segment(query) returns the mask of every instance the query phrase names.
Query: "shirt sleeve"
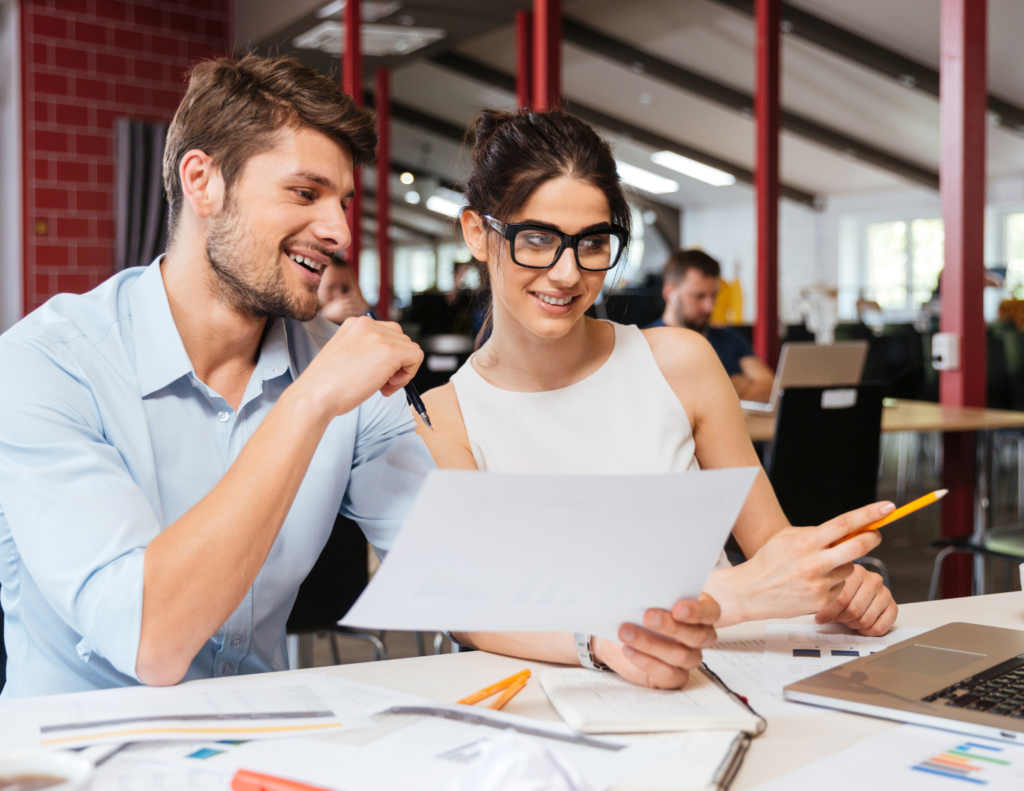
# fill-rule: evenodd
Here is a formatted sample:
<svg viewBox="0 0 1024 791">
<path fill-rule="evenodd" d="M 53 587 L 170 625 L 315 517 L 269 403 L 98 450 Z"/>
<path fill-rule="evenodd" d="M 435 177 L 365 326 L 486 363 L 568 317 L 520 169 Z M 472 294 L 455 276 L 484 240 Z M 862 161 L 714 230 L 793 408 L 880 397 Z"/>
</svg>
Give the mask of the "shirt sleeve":
<svg viewBox="0 0 1024 791">
<path fill-rule="evenodd" d="M 115 447 L 106 441 L 92 391 L 83 379 L 37 348 L 10 341 L 0 348 L 0 502 L 22 564 L 54 611 L 120 672 L 137 680 L 135 667 L 141 628 L 143 588 L 143 562 L 145 547 L 160 531 L 158 518 Z M 31 630 L 31 612 L 24 616 Z"/>
<path fill-rule="evenodd" d="M 404 392 L 400 391 L 387 398 L 377 394 L 360 406 L 357 435 L 349 481 L 340 509 L 342 514 L 356 521 L 377 553 L 382 559 L 391 546 L 409 511 L 427 474 L 435 465 L 425 444 L 415 432 L 415 423 L 407 406 Z"/>
</svg>

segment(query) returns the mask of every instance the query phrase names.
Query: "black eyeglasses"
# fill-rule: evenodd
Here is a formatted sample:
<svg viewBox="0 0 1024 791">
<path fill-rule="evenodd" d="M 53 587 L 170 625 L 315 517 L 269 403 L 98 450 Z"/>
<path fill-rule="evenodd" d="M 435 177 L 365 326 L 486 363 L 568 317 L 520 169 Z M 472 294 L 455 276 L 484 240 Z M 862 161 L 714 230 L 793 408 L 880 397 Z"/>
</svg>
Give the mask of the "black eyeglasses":
<svg viewBox="0 0 1024 791">
<path fill-rule="evenodd" d="M 503 222 L 489 215 L 483 215 L 491 227 L 509 241 L 512 260 L 518 266 L 535 269 L 547 269 L 553 267 L 566 248 L 572 247 L 579 268 L 588 271 L 607 271 L 618 263 L 629 237 L 628 231 L 620 226 L 611 224 L 586 231 L 576 235 L 568 235 L 546 226 L 529 223 L 512 224 Z"/>
</svg>

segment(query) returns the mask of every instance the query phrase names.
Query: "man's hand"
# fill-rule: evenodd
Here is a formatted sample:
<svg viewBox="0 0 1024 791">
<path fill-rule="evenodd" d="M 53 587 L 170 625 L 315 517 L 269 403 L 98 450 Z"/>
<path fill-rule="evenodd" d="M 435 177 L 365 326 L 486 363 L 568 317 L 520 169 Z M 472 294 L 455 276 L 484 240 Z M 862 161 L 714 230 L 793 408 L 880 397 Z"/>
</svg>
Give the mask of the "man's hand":
<svg viewBox="0 0 1024 791">
<path fill-rule="evenodd" d="M 594 637 L 593 647 L 596 658 L 626 679 L 639 685 L 655 688 L 678 689 L 685 685 L 689 677 L 689 671 L 699 666 L 702 660 L 702 649 L 711 645 L 718 639 L 713 625 L 721 615 L 718 603 L 705 592 L 697 601 L 678 601 L 669 612 L 658 608 L 647 610 L 644 616 L 644 625 L 622 624 L 618 634 L 621 644 Z"/>
<path fill-rule="evenodd" d="M 829 546 L 861 527 L 895 510 L 893 503 L 876 503 L 839 516 L 817 527 L 787 527 L 777 533 L 746 563 L 736 568 L 714 572 L 706 590 L 722 601 L 726 616 L 721 623 L 728 624 L 765 618 L 786 618 L 813 613 L 824 613 L 830 620 L 845 610 L 846 604 L 836 610 L 828 609 L 842 594 L 846 580 L 856 573 L 856 588 L 850 595 L 856 594 L 864 583 L 853 561 L 869 553 L 882 540 L 877 530 L 864 533 L 833 547 Z M 847 614 L 852 624 L 870 613 L 879 618 L 892 601 L 891 596 L 883 587 L 884 595 L 876 604 L 886 603 L 878 612 L 863 600 L 873 588 L 869 585 L 858 597 L 848 598 L 846 602 L 854 601 L 855 611 Z"/>
<path fill-rule="evenodd" d="M 842 624 L 865 635 L 872 636 L 880 636 L 886 634 L 895 622 L 898 612 L 898 608 L 890 592 L 884 585 L 879 575 L 868 571 L 863 566 L 855 565 L 852 573 L 846 580 L 843 589 L 835 600 L 815 615 L 817 623 L 822 624 L 833 622 Z"/>
<path fill-rule="evenodd" d="M 344 414 L 359 406 L 377 390 L 387 397 L 398 391 L 412 379 L 423 358 L 422 349 L 404 334 L 397 323 L 375 321 L 367 316 L 347 319 L 294 384 L 301 390 L 311 394 L 335 416 Z"/>
</svg>

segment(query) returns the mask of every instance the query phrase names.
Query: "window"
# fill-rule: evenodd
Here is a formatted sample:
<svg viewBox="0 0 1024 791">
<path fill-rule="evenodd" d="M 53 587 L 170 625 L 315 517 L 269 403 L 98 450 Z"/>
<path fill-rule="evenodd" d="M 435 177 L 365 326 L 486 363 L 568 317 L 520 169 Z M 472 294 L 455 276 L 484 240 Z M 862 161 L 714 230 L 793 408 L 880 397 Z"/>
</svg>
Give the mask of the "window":
<svg viewBox="0 0 1024 791">
<path fill-rule="evenodd" d="M 878 302 L 881 307 L 890 309 L 915 308 L 927 301 L 936 287 L 939 273 L 943 265 L 944 234 L 942 221 L 938 219 L 913 219 L 871 223 L 866 226 L 866 274 L 867 296 Z M 1022 251 L 1024 251 L 1024 234 L 1022 234 Z"/>
<path fill-rule="evenodd" d="M 1005 283 L 1006 291 L 1018 299 L 1024 298 L 1024 213 L 1013 213 L 1005 216 L 1005 257 L 1007 269 Z"/>
</svg>

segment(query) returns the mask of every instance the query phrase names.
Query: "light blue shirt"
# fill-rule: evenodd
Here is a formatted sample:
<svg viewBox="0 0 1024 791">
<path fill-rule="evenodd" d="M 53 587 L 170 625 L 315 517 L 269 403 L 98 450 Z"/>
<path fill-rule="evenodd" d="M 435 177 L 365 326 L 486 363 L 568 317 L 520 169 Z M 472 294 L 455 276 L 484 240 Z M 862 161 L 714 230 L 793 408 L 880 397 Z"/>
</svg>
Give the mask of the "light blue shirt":
<svg viewBox="0 0 1024 791">
<path fill-rule="evenodd" d="M 135 669 L 141 627 L 144 553 L 149 542 L 212 491 L 289 384 L 297 378 L 337 328 L 321 316 L 306 324 L 284 319 L 272 320 L 238 411 L 196 377 L 171 314 L 158 263 L 121 272 L 87 295 L 58 295 L 0 337 L 0 601 L 6 617 L 7 681 L 2 697 L 41 695 L 139 684 Z M 378 553 L 388 550 L 432 462 L 400 391 L 389 399 L 376 394 L 354 411 L 330 422 L 269 556 L 241 605 L 199 651 L 184 678 L 191 679 L 286 669 L 285 625 L 299 587 L 321 552 L 339 511 L 357 521 Z"/>
</svg>

